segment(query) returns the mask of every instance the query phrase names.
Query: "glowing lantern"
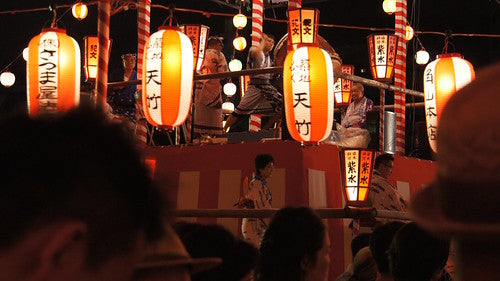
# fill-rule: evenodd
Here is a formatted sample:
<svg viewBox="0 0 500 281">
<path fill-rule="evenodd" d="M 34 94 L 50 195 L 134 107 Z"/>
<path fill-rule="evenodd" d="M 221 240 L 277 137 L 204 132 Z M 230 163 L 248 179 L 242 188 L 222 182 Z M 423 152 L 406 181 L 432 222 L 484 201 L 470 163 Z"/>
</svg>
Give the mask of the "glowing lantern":
<svg viewBox="0 0 500 281">
<path fill-rule="evenodd" d="M 191 41 L 194 59 L 193 62 L 193 69 L 198 70 L 201 68 L 203 61 L 207 44 L 209 31 L 210 29 L 208 26 L 196 24 L 187 24 L 179 27 L 181 31 L 187 35 Z"/>
<path fill-rule="evenodd" d="M 85 56 L 84 65 L 85 75 L 87 80 L 95 80 L 97 74 L 98 56 L 99 45 L 98 42 L 98 37 L 86 37 L 84 38 L 85 46 Z"/>
<path fill-rule="evenodd" d="M 362 207 L 367 205 L 367 200 L 370 186 L 373 167 L 374 155 L 374 151 L 362 149 L 348 149 L 344 150 L 340 150 L 340 165 L 341 169 L 342 183 L 346 205 Z"/>
<path fill-rule="evenodd" d="M 233 18 L 233 25 L 238 29 L 242 29 L 246 26 L 247 22 L 247 17 L 244 15 L 240 13 L 237 13 Z"/>
<path fill-rule="evenodd" d="M 233 41 L 233 45 L 236 50 L 241 51 L 245 49 L 247 45 L 246 39 L 244 37 L 238 36 Z"/>
<path fill-rule="evenodd" d="M 12 72 L 8 71 L 6 71 L 0 74 L 0 83 L 5 87 L 11 87 L 15 82 L 15 76 Z"/>
<path fill-rule="evenodd" d="M 374 34 L 367 36 L 368 47 L 369 51 L 370 65 L 372 73 L 373 79 L 378 81 L 385 82 L 390 82 L 392 78 L 394 72 L 394 68 L 396 53 L 396 49 L 398 38 L 396 35 L 380 34 L 375 35 Z"/>
<path fill-rule="evenodd" d="M 406 41 L 410 41 L 413 37 L 414 36 L 414 32 L 413 28 L 409 25 L 406 26 L 406 30 L 405 37 Z"/>
<path fill-rule="evenodd" d="M 319 10 L 315 9 L 297 9 L 289 11 L 289 22 L 288 39 L 295 50 L 299 46 L 306 44 L 317 44 L 317 31 L 319 19 Z"/>
<path fill-rule="evenodd" d="M 29 54 L 28 49 L 28 47 L 27 47 L 23 49 L 23 51 L 22 55 L 24 60 L 27 61 L 28 61 Z"/>
<path fill-rule="evenodd" d="M 228 114 L 229 114 L 234 111 L 234 104 L 232 102 L 228 101 L 227 101 L 222 104 L 222 109 L 223 113 Z"/>
<path fill-rule="evenodd" d="M 232 59 L 229 63 L 229 70 L 232 71 L 238 71 L 242 70 L 242 64 L 240 60 L 236 59 Z"/>
<path fill-rule="evenodd" d="M 250 80 L 250 79 L 249 75 L 244 75 L 240 76 L 240 86 L 241 97 L 242 99 L 245 94 L 245 93 L 247 90 Z"/>
<path fill-rule="evenodd" d="M 417 64 L 422 65 L 426 65 L 429 60 L 430 57 L 428 52 L 427 51 L 422 49 L 423 50 L 419 50 L 416 54 L 415 57 Z"/>
<path fill-rule="evenodd" d="M 191 104 L 191 97 L 193 82 L 193 58 L 192 45 L 190 39 L 176 27 L 160 27 L 159 31 L 152 34 L 146 44 L 144 53 L 143 66 L 142 81 L 144 113 L 148 122 L 155 126 L 170 128 L 176 127 L 182 124 L 185 120 L 189 112 Z"/>
<path fill-rule="evenodd" d="M 352 81 L 343 79 L 338 79 L 334 86 L 335 105 L 340 106 L 348 106 L 350 102 L 351 89 L 352 85 Z M 352 65 L 342 65 L 341 68 L 341 72 L 344 73 L 352 75 L 354 72 L 354 66 Z"/>
<path fill-rule="evenodd" d="M 394 13 L 396 10 L 396 0 L 384 0 L 383 3 L 383 9 L 386 13 L 390 15 Z"/>
<path fill-rule="evenodd" d="M 333 66 L 330 55 L 325 51 L 319 48 L 315 40 L 310 43 L 306 43 L 305 39 L 309 37 L 309 34 L 295 36 L 294 32 L 309 33 L 312 31 L 317 32 L 317 17 L 318 10 L 313 12 L 301 13 L 301 19 L 298 27 L 296 26 L 295 17 L 290 16 L 289 25 L 289 38 L 293 38 L 291 44 L 297 46 L 298 49 L 290 52 L 285 59 L 283 71 L 284 91 L 284 101 L 287 126 L 292 137 L 297 141 L 316 142 L 323 140 L 330 134 L 333 122 L 333 93 L 334 85 Z M 294 14 L 298 10 L 291 10 L 290 14 Z M 316 34 L 311 34 L 310 38 L 316 38 Z"/>
<path fill-rule="evenodd" d="M 471 63 L 463 59 L 461 55 L 456 53 L 438 55 L 436 60 L 428 64 L 424 72 L 424 84 L 425 104 L 427 127 L 428 136 L 430 145 L 433 151 L 437 152 L 436 140 L 439 118 L 442 110 L 450 98 L 457 91 L 475 79 L 475 73 Z"/>
<path fill-rule="evenodd" d="M 52 113 L 60 111 L 66 111 L 79 104 L 80 96 L 80 50 L 79 46 L 75 40 L 67 35 L 64 29 L 50 28 L 42 29 L 42 33 L 34 37 L 30 42 L 28 46 L 29 56 L 27 66 L 27 90 L 28 110 L 31 116 L 46 113 Z"/>
<path fill-rule="evenodd" d="M 229 82 L 224 85 L 223 90 L 224 94 L 229 97 L 233 96 L 236 92 L 237 88 L 235 84 L 231 82 Z"/>
<path fill-rule="evenodd" d="M 78 2 L 72 6 L 72 13 L 75 18 L 79 20 L 85 19 L 88 13 L 88 9 L 86 5 L 82 3 Z"/>
</svg>

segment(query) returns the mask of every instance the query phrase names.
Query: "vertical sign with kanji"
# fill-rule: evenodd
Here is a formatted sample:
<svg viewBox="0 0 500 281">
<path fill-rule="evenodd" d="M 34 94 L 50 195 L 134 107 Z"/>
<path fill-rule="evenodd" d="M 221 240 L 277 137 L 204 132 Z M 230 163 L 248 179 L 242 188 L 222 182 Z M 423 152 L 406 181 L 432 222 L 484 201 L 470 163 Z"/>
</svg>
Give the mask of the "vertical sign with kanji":
<svg viewBox="0 0 500 281">
<path fill-rule="evenodd" d="M 359 150 L 344 150 L 345 168 L 344 166 L 345 172 L 345 190 L 347 197 L 348 201 L 357 201 L 358 195 L 359 170 Z"/>
<path fill-rule="evenodd" d="M 436 98 L 435 71 L 435 67 L 429 67 L 425 69 L 424 76 L 424 90 L 425 94 L 424 98 L 425 106 L 425 111 L 427 130 L 428 137 L 431 148 L 436 151 L 437 124 L 438 125 L 437 111 Z"/>
<path fill-rule="evenodd" d="M 147 53 L 147 57 L 145 57 L 146 62 L 146 66 L 143 70 L 143 79 L 145 79 L 146 91 L 146 105 L 142 105 L 148 107 L 148 111 L 152 119 L 159 123 L 162 117 L 161 88 L 162 55 L 162 40 L 165 30 L 161 30 L 152 34 L 146 46 Z"/>
<path fill-rule="evenodd" d="M 387 61 L 387 36 L 385 35 L 376 35 L 374 39 L 375 58 L 376 64 L 377 77 L 385 77 Z"/>
<path fill-rule="evenodd" d="M 96 78 L 97 73 L 98 51 L 98 37 L 94 36 L 89 36 L 84 38 L 85 44 L 85 56 L 84 65 L 86 77 L 87 80 L 92 80 Z"/>
<path fill-rule="evenodd" d="M 46 32 L 41 36 L 38 51 L 38 89 L 39 93 L 38 97 L 39 101 L 40 113 L 48 113 L 57 111 L 58 91 L 58 81 L 59 75 L 58 71 L 59 57 L 59 50 L 58 52 L 59 43 L 57 35 L 55 32 Z"/>
<path fill-rule="evenodd" d="M 338 79 L 336 83 L 335 81 L 334 88 L 335 104 L 339 106 L 346 105 L 348 105 L 350 100 L 350 94 L 352 85 L 352 81 L 350 80 L 342 79 Z M 352 65 L 342 65 L 341 70 L 342 73 L 346 73 L 347 74 L 352 75 L 354 71 L 354 66 Z"/>
<path fill-rule="evenodd" d="M 367 199 L 368 191 L 370 183 L 372 167 L 373 159 L 373 151 L 367 150 L 361 150 L 360 156 L 359 173 L 359 189 L 357 201 L 364 201 Z"/>
</svg>

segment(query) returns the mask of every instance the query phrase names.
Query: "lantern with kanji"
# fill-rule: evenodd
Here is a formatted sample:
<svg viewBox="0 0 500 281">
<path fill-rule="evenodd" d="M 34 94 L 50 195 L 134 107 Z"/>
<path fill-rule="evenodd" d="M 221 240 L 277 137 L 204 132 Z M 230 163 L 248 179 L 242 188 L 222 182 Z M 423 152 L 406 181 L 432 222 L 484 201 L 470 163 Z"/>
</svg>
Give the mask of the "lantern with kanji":
<svg viewBox="0 0 500 281">
<path fill-rule="evenodd" d="M 144 114 L 149 123 L 155 126 L 170 128 L 176 127 L 180 125 L 185 121 L 191 106 L 191 97 L 193 82 L 193 56 L 192 45 L 190 39 L 176 27 L 167 26 L 169 27 L 160 27 L 159 31 L 152 34 L 146 44 L 143 59 L 142 87 L 143 91 L 142 97 L 144 108 Z"/>
<path fill-rule="evenodd" d="M 350 101 L 351 91 L 352 85 L 352 81 L 344 79 L 338 79 L 336 83 L 335 81 L 334 87 L 335 105 L 340 106 L 348 106 Z M 342 65 L 341 68 L 341 72 L 347 74 L 352 75 L 354 71 L 354 66 L 352 65 Z"/>
<path fill-rule="evenodd" d="M 64 29 L 52 28 L 42 29 L 42 33 L 32 38 L 28 46 L 28 50 L 29 56 L 27 66 L 27 100 L 29 115 L 33 115 L 59 112 L 68 110 L 79 104 L 80 96 L 80 49 L 77 43 L 74 39 L 67 35 Z"/>
<path fill-rule="evenodd" d="M 289 38 L 291 38 L 291 44 L 297 48 L 289 53 L 284 61 L 283 73 L 284 103 L 287 126 L 291 136 L 297 141 L 304 142 L 318 142 L 324 140 L 330 134 L 333 122 L 334 97 L 333 93 L 334 85 L 333 66 L 329 53 L 319 48 L 316 42 L 318 11 L 309 9 L 298 9 L 289 11 Z"/>
<path fill-rule="evenodd" d="M 97 36 L 88 36 L 84 38 L 85 51 L 84 58 L 84 70 L 86 81 L 95 81 L 97 74 L 98 59 L 99 45 L 99 41 Z M 109 40 L 108 49 L 108 55 L 111 48 L 111 42 L 113 41 Z"/>
<path fill-rule="evenodd" d="M 187 24 L 179 26 L 180 30 L 186 34 L 192 42 L 193 56 L 194 60 L 193 61 L 193 69 L 200 70 L 204 58 L 205 52 L 207 46 L 208 36 L 210 28 L 208 26 L 197 24 Z"/>
<path fill-rule="evenodd" d="M 340 150 L 340 163 L 342 183 L 346 205 L 360 207 L 367 206 L 367 200 L 370 186 L 373 167 L 374 155 L 374 151 L 362 149 L 346 149 L 344 150 Z"/>
<path fill-rule="evenodd" d="M 372 34 L 367 37 L 368 48 L 369 52 L 370 66 L 373 78 L 375 80 L 387 83 L 389 83 L 393 77 L 395 60 L 396 56 L 396 51 L 398 39 L 397 35 L 383 34 Z"/>
<path fill-rule="evenodd" d="M 471 63 L 466 60 L 458 53 L 450 53 L 438 55 L 436 60 L 428 64 L 424 72 L 424 83 L 425 109 L 428 137 L 430 145 L 433 151 L 437 152 L 436 140 L 439 118 L 442 110 L 452 95 L 457 91 L 475 79 L 475 72 Z"/>
</svg>

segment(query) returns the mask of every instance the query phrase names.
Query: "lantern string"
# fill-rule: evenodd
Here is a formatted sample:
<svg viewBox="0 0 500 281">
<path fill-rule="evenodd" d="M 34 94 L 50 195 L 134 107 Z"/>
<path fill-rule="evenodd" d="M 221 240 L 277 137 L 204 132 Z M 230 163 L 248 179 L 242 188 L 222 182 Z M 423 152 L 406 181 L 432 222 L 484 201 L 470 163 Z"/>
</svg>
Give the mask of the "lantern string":
<svg viewBox="0 0 500 281">
<path fill-rule="evenodd" d="M 53 9 L 50 5 L 49 7 L 49 10 L 53 12 L 53 19 L 51 24 L 51 28 L 54 28 L 56 23 L 57 15 L 57 9 Z"/>
</svg>

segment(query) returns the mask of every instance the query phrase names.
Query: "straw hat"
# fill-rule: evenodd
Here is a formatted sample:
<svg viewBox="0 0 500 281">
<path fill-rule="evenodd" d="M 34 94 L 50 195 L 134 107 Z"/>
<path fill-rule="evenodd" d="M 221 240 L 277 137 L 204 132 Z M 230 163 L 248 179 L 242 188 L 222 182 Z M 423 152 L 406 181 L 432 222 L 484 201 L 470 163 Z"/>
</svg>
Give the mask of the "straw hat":
<svg viewBox="0 0 500 281">
<path fill-rule="evenodd" d="M 496 236 L 500 234 L 500 85 L 500 62 L 477 73 L 476 80 L 460 90 L 451 98 L 445 107 L 440 118 L 437 141 L 437 179 L 429 187 L 422 190 L 412 199 L 411 210 L 416 222 L 431 232 L 474 239 Z"/>
<path fill-rule="evenodd" d="M 218 257 L 192 258 L 187 251 L 175 231 L 168 225 L 166 228 L 166 232 L 164 238 L 148 248 L 142 260 L 135 266 L 137 271 L 183 266 L 188 266 L 191 274 L 193 274 L 211 269 L 221 264 L 222 260 Z"/>
</svg>

